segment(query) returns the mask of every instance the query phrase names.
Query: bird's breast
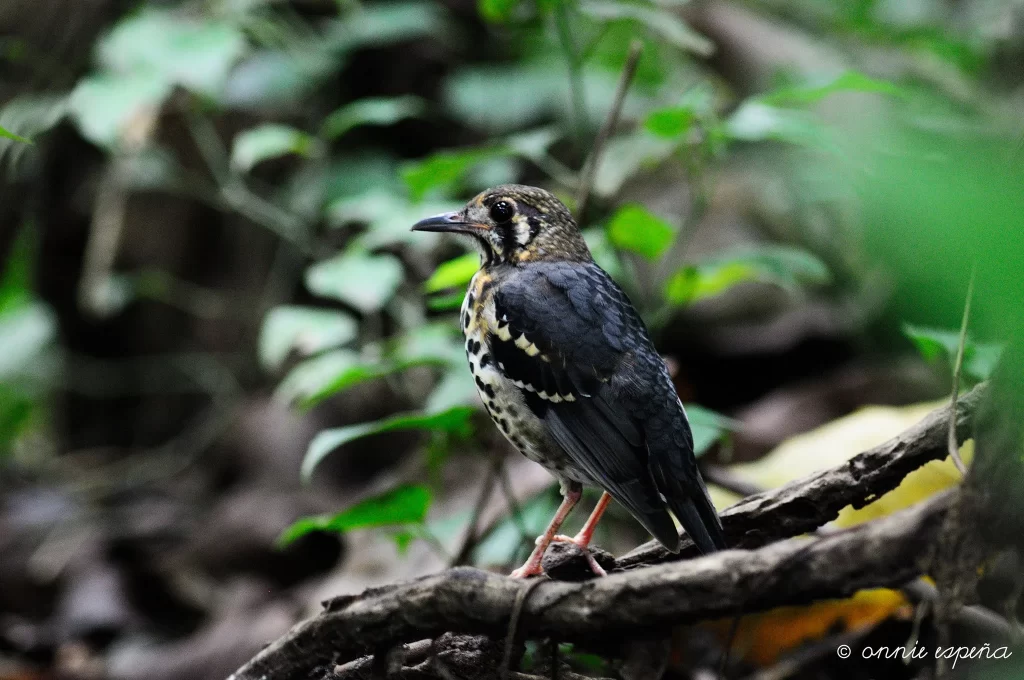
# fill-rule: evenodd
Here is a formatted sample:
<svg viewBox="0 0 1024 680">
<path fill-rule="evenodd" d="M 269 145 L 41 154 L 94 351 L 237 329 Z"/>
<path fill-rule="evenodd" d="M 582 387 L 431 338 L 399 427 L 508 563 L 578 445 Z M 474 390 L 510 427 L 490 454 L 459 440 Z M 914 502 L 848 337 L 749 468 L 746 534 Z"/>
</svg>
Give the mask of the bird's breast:
<svg viewBox="0 0 1024 680">
<path fill-rule="evenodd" d="M 550 439 L 544 424 L 528 407 L 522 390 L 506 377 L 490 351 L 489 335 L 501 337 L 499 328 L 508 336 L 508 329 L 496 318 L 493 296 L 493 279 L 482 269 L 471 282 L 460 313 L 467 358 L 479 395 L 488 413 L 507 440 L 528 458 L 545 466 L 560 478 L 577 476 L 567 471 L 563 453 Z"/>
</svg>

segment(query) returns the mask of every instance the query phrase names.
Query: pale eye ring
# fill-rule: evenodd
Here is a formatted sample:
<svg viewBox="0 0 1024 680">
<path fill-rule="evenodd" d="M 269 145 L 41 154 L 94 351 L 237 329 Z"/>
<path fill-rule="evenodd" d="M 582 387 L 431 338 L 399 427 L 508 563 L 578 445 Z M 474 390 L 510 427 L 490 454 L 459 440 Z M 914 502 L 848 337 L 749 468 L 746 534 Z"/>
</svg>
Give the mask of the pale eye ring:
<svg viewBox="0 0 1024 680">
<path fill-rule="evenodd" d="M 503 223 L 511 220 L 514 214 L 514 210 L 512 206 L 508 201 L 500 200 L 493 204 L 490 210 L 489 214 L 492 220 L 497 223 Z"/>
</svg>

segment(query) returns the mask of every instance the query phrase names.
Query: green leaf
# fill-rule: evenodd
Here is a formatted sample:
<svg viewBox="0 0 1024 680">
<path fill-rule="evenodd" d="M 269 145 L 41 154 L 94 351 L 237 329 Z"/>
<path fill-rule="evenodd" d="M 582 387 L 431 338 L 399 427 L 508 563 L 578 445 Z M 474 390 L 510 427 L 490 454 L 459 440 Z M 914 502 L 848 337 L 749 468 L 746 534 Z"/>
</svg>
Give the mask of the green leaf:
<svg viewBox="0 0 1024 680">
<path fill-rule="evenodd" d="M 321 376 L 318 389 L 311 390 L 301 398 L 300 405 L 305 408 L 311 407 L 330 397 L 354 386 L 370 380 L 378 379 L 405 369 L 419 363 L 372 363 L 360 362 L 343 368 L 338 361 L 333 367 L 335 373 L 326 373 Z M 312 376 L 309 385 L 314 386 Z M 311 372 L 314 367 L 309 368 Z"/>
<path fill-rule="evenodd" d="M 748 100 L 739 106 L 726 120 L 720 130 L 729 138 L 740 141 L 757 142 L 771 140 L 835 151 L 837 147 L 828 137 L 825 130 L 816 118 L 807 112 L 771 106 L 757 100 Z"/>
<path fill-rule="evenodd" d="M 259 354 L 262 364 L 269 369 L 279 369 L 293 348 L 303 355 L 309 355 L 347 343 L 356 337 L 358 330 L 355 320 L 342 312 L 297 306 L 281 306 L 270 310 L 262 326 L 259 342 Z"/>
<path fill-rule="evenodd" d="M 466 181 L 471 172 L 488 163 L 513 157 L 521 157 L 536 161 L 557 138 L 557 132 L 546 127 L 511 136 L 499 143 L 483 146 L 439 151 L 421 160 L 406 163 L 401 170 L 402 178 L 408 188 L 413 201 L 420 202 L 429 192 L 441 190 L 450 192 Z"/>
<path fill-rule="evenodd" d="M 406 363 L 417 362 L 431 362 L 444 365 L 463 366 L 465 360 L 464 351 L 464 339 L 461 332 L 448 323 L 440 322 L 418 326 L 412 329 L 401 337 L 393 355 L 396 360 Z"/>
<path fill-rule="evenodd" d="M 286 404 L 299 403 L 305 406 L 320 400 L 325 393 L 334 393 L 331 389 L 338 380 L 351 380 L 349 374 L 364 366 L 359 353 L 351 350 L 339 349 L 321 354 L 300 362 L 291 369 L 275 391 L 275 398 Z"/>
<path fill-rule="evenodd" d="M 378 48 L 419 37 L 446 38 L 447 29 L 443 8 L 434 2 L 408 2 L 361 3 L 347 13 L 342 21 L 337 22 L 333 39 L 338 49 L 347 51 L 366 46 Z"/>
<path fill-rule="evenodd" d="M 829 81 L 820 84 L 799 86 L 782 88 L 758 97 L 763 103 L 776 106 L 784 106 L 803 105 L 816 103 L 835 93 L 842 92 L 855 92 L 878 93 L 896 96 L 903 96 L 906 92 L 891 82 L 875 79 L 854 71 L 847 71 Z"/>
<path fill-rule="evenodd" d="M 315 531 L 326 531 L 338 533 L 359 529 L 424 523 L 433 495 L 427 487 L 420 485 L 404 485 L 378 495 L 370 497 L 343 511 L 332 516 L 326 515 L 302 518 L 285 530 L 279 540 L 279 545 L 287 545 L 302 536 Z"/>
<path fill-rule="evenodd" d="M 408 529 L 400 529 L 391 532 L 391 537 L 395 544 L 397 552 L 400 556 L 404 556 L 407 552 L 412 543 L 417 537 L 416 533 Z"/>
<path fill-rule="evenodd" d="M 457 185 L 473 167 L 485 161 L 509 153 L 504 147 L 491 146 L 458 150 L 452 150 L 436 152 L 423 160 L 407 163 L 401 170 L 402 177 L 414 201 L 420 201 L 431 191 L 439 189 L 450 189 Z"/>
<path fill-rule="evenodd" d="M 504 142 L 510 151 L 522 157 L 541 164 L 547 156 L 548 150 L 562 135 L 556 126 L 546 126 L 508 136 Z"/>
<path fill-rule="evenodd" d="M 0 126 L 0 138 L 4 138 L 12 140 L 23 143 L 29 144 L 33 143 L 28 138 L 22 137 L 11 132 L 2 126 Z"/>
<path fill-rule="evenodd" d="M 717 295 L 740 283 L 756 280 L 758 275 L 754 268 L 744 263 L 725 263 L 683 267 L 671 276 L 666 284 L 665 295 L 667 300 L 675 304 L 691 304 L 700 300 Z"/>
<path fill-rule="evenodd" d="M 151 9 L 145 9 L 119 22 L 107 37 L 102 40 L 99 47 L 100 62 L 112 72 L 142 76 L 162 86 L 180 85 L 190 90 L 213 96 L 221 91 L 233 66 L 246 49 L 246 41 L 240 29 L 231 23 L 208 16 L 201 19 L 183 13 Z"/>
<path fill-rule="evenodd" d="M 398 414 L 381 420 L 322 431 L 311 442 L 301 466 L 301 475 L 304 480 L 309 480 L 318 464 L 329 454 L 343 445 L 364 437 L 393 431 L 418 430 L 452 433 L 459 435 L 469 434 L 469 418 L 475 410 L 470 407 L 460 406 L 436 413 L 413 412 Z"/>
<path fill-rule="evenodd" d="M 690 107 L 676 106 L 658 109 L 650 113 L 644 123 L 645 129 L 659 137 L 671 139 L 681 137 L 690 130 L 695 120 L 695 113 Z"/>
<path fill-rule="evenodd" d="M 477 6 L 480 16 L 486 21 L 494 23 L 504 23 L 509 20 L 519 3 L 519 0 L 478 0 Z"/>
<path fill-rule="evenodd" d="M 68 104 L 70 114 L 83 136 L 96 145 L 110 149 L 116 147 L 133 122 L 158 110 L 173 89 L 171 83 L 143 74 L 128 74 L 122 75 L 100 74 L 83 78 L 71 93 Z"/>
<path fill-rule="evenodd" d="M 355 352 L 344 350 L 329 352 L 297 364 L 279 386 L 276 396 L 287 403 L 297 401 L 303 408 L 308 408 L 337 393 L 366 381 L 377 379 L 417 366 L 437 366 L 449 369 L 449 375 L 457 366 L 459 374 L 470 375 L 465 369 L 461 335 L 447 324 L 419 325 L 401 337 L 397 345 L 386 360 L 369 361 Z M 444 410 L 453 405 L 473 403 L 471 399 L 465 399 L 464 386 L 446 385 L 443 380 L 428 399 L 426 409 L 430 413 Z"/>
<path fill-rule="evenodd" d="M 631 133 L 614 137 L 609 141 L 599 162 L 595 175 L 593 191 L 596 196 L 611 197 L 618 193 L 626 181 L 638 174 L 643 169 L 656 166 L 670 157 L 678 146 L 678 140 L 670 140 L 647 133 Z"/>
<path fill-rule="evenodd" d="M 0 459 L 11 449 L 11 445 L 15 443 L 23 433 L 30 429 L 35 411 L 35 404 L 32 398 L 10 385 L 0 383 Z"/>
<path fill-rule="evenodd" d="M 1001 343 L 973 343 L 973 351 L 968 357 L 966 349 L 962 371 L 976 382 L 988 380 L 999 363 L 1005 346 Z"/>
<path fill-rule="evenodd" d="M 69 92 L 54 94 L 43 92 L 33 92 L 10 97 L 0 108 L 0 137 L 27 145 L 33 144 L 33 140 L 47 132 L 64 119 L 68 111 Z M 3 142 L 2 147 L 13 146 L 12 142 Z M 26 151 L 27 146 L 20 146 L 17 150 L 22 152 Z"/>
<path fill-rule="evenodd" d="M 277 124 L 265 124 L 239 133 L 235 138 L 231 155 L 231 165 L 236 171 L 245 172 L 264 161 L 291 154 L 309 157 L 316 147 L 316 140 L 308 134 L 289 126 Z"/>
<path fill-rule="evenodd" d="M 426 110 L 423 100 L 413 95 L 391 98 L 366 98 L 358 100 L 336 110 L 327 117 L 321 128 L 321 134 L 329 139 L 334 139 L 359 126 L 366 125 L 388 126 L 405 119 L 421 115 Z"/>
<path fill-rule="evenodd" d="M 959 347 L 959 331 L 924 327 L 917 326 L 905 323 L 903 327 L 903 332 L 906 337 L 911 340 L 923 358 L 930 361 L 943 356 L 955 358 Z"/>
<path fill-rule="evenodd" d="M 475 382 L 471 373 L 463 364 L 449 369 L 442 380 L 432 391 L 425 404 L 425 409 L 429 412 L 441 412 L 457 406 L 476 406 L 479 400 Z"/>
<path fill-rule="evenodd" d="M 459 120 L 470 126 L 495 133 L 518 130 L 558 112 L 565 99 L 565 66 L 559 59 L 548 59 L 537 63 L 461 65 L 445 80 L 444 95 L 447 109 Z M 495 105 L 495 92 L 502 93 L 501 105 Z"/>
<path fill-rule="evenodd" d="M 614 279 L 619 280 L 624 274 L 621 259 L 619 254 L 610 243 L 606 229 L 599 228 L 589 228 L 583 231 L 584 238 L 595 262 Z"/>
<path fill-rule="evenodd" d="M 714 46 L 711 41 L 692 29 L 678 16 L 672 12 L 653 5 L 629 2 L 610 2 L 602 0 L 590 0 L 579 4 L 580 11 L 586 15 L 603 20 L 631 19 L 640 22 L 650 31 L 664 41 L 680 49 L 688 51 L 702 57 L 710 57 L 714 51 Z"/>
<path fill-rule="evenodd" d="M 648 259 L 654 260 L 662 256 L 671 244 L 675 234 L 673 227 L 660 218 L 652 214 L 639 204 L 627 204 L 618 209 L 609 222 L 607 229 L 609 240 L 616 248 L 637 253 Z"/>
<path fill-rule="evenodd" d="M 473 553 L 473 563 L 484 566 L 509 564 L 516 556 L 517 551 L 522 543 L 522 537 L 515 518 L 509 515 L 499 522 L 485 538 L 478 544 Z M 542 533 L 556 510 L 558 503 L 550 489 L 535 496 L 522 504 L 520 517 L 529 541 Z"/>
<path fill-rule="evenodd" d="M 55 340 L 57 333 L 57 320 L 49 306 L 39 302 L 24 301 L 9 308 L 0 316 L 0 346 L 3 350 L 0 354 L 0 380 L 6 381 L 23 374 L 32 362 Z"/>
<path fill-rule="evenodd" d="M 260 49 L 245 57 L 232 69 L 224 86 L 219 102 L 224 107 L 255 112 L 261 114 L 279 115 L 282 110 L 292 110 L 324 81 L 336 72 L 340 55 L 328 50 L 322 41 L 314 40 L 311 46 L 307 41 L 301 50 L 289 48 L 287 44 L 276 48 Z"/>
<path fill-rule="evenodd" d="M 306 270 L 305 280 L 307 288 L 315 294 L 345 302 L 365 314 L 380 310 L 395 294 L 404 277 L 402 265 L 396 257 L 389 255 L 373 255 L 357 251 L 350 251 L 313 265 Z"/>
<path fill-rule="evenodd" d="M 356 223 L 365 223 L 370 229 L 359 238 L 359 242 L 366 250 L 401 243 L 407 244 L 416 249 L 428 250 L 436 245 L 438 234 L 411 231 L 410 226 L 426 215 L 452 211 L 463 206 L 464 202 L 428 201 L 413 205 L 401 195 L 401 185 L 396 188 L 371 189 L 356 195 L 344 196 L 331 203 L 327 210 L 327 220 L 332 227 L 339 227 Z"/>
<path fill-rule="evenodd" d="M 465 298 L 465 294 L 461 292 L 457 292 L 445 295 L 433 295 L 427 298 L 426 305 L 429 310 L 438 312 L 459 310 Z"/>
<path fill-rule="evenodd" d="M 956 356 L 959 350 L 960 336 L 959 330 L 951 330 L 916 326 L 905 323 L 903 327 L 903 333 L 914 345 L 925 360 L 932 361 L 945 357 L 951 370 L 955 369 Z M 969 334 L 965 337 L 962 371 L 969 381 L 979 382 L 988 379 L 999 362 L 1004 346 L 1000 343 L 976 343 Z"/>
<path fill-rule="evenodd" d="M 451 288 L 465 287 L 480 268 L 480 256 L 474 252 L 470 252 L 440 264 L 424 285 L 425 292 L 432 293 Z"/>
<path fill-rule="evenodd" d="M 785 246 L 762 246 L 757 248 L 739 249 L 696 265 L 683 267 L 672 275 L 666 284 L 665 295 L 668 301 L 675 304 L 690 304 L 719 294 L 740 283 L 751 282 L 770 283 L 788 289 L 795 289 L 801 286 L 815 286 L 827 284 L 830 280 L 830 274 L 826 265 L 814 255 L 801 249 Z"/>
<path fill-rule="evenodd" d="M 573 643 L 561 643 L 559 646 L 559 654 L 563 657 L 569 660 L 571 666 L 575 669 L 580 669 L 602 674 L 607 671 L 608 663 L 604 658 L 597 654 L 578 651 Z"/>
<path fill-rule="evenodd" d="M 729 256 L 730 260 L 745 262 L 756 268 L 763 280 L 772 282 L 784 287 L 793 288 L 803 285 L 814 286 L 826 285 L 831 282 L 831 275 L 827 265 L 811 252 L 800 248 L 782 245 L 766 245 L 757 247 L 734 249 Z"/>
<path fill-rule="evenodd" d="M 687 404 L 685 409 L 693 435 L 695 456 L 699 457 L 708 451 L 710 447 L 728 433 L 739 429 L 740 423 L 712 410 L 693 404 Z"/>
<path fill-rule="evenodd" d="M 34 256 L 36 239 L 34 237 L 35 231 L 30 224 L 23 227 L 12 241 L 7 259 L 2 265 L 2 274 L 0 274 L 0 320 L 9 312 L 23 309 L 31 304 L 33 299 L 32 289 L 33 285 L 33 263 L 37 260 Z"/>
</svg>

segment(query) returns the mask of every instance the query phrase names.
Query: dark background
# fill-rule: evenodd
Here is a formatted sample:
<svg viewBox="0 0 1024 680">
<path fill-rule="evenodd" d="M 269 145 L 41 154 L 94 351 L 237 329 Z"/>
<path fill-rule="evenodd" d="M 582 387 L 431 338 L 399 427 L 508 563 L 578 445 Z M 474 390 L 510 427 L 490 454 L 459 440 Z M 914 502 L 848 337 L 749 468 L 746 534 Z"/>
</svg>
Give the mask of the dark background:
<svg viewBox="0 0 1024 680">
<path fill-rule="evenodd" d="M 585 0 L 484 0 L 473 2 L 4 0 L 0 11 L 0 199 L 0 678 L 222 678 L 330 596 L 437 570 L 465 547 L 470 562 L 502 571 L 513 567 L 558 499 L 549 476 L 514 453 L 476 409 L 452 311 L 473 268 L 471 257 L 431 278 L 438 265 L 463 254 L 466 243 L 407 233 L 416 219 L 457 206 L 486 186 L 508 181 L 545 185 L 575 209 L 582 167 L 607 115 L 632 42 L 643 50 L 625 105 L 604 151 L 582 223 L 597 258 L 630 293 L 671 367 L 711 465 L 757 461 L 781 443 L 870 405 L 907 405 L 946 397 L 971 270 L 976 277 L 963 385 L 986 378 L 1019 324 L 1024 200 L 1024 7 L 1009 0 L 893 0 L 649 3 Z M 348 531 L 313 531 L 282 548 L 277 539 L 299 517 L 332 514 L 374 498 L 384 499 Z M 315 437 L 327 429 L 377 422 L 379 427 L 335 432 L 339 446 L 304 483 L 299 470 Z M 870 639 L 902 644 L 913 619 L 900 602 L 882 606 Z M 637 525 L 616 509 L 597 542 L 621 552 L 647 539 Z M 864 677 L 878 666 L 812 664 L 805 677 Z M 742 658 L 737 676 L 771 664 L 794 645 L 780 642 L 776 651 Z M 464 541 L 478 496 L 493 484 L 480 515 L 480 543 Z M 868 420 L 856 426 L 868 445 L 897 433 Z M 689 677 L 701 656 L 679 655 L 671 677 Z M 782 473 L 791 480 L 815 469 L 814 457 Z"/>
</svg>

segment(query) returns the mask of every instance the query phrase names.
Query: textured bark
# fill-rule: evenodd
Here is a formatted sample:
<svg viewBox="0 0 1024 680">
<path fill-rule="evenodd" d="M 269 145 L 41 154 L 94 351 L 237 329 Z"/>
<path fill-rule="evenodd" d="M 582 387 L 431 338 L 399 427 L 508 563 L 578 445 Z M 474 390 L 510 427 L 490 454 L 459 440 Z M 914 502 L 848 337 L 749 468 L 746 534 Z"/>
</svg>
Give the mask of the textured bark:
<svg viewBox="0 0 1024 680">
<path fill-rule="evenodd" d="M 861 588 L 899 586 L 923 573 L 923 562 L 950 500 L 948 492 L 898 514 L 822 538 L 785 540 L 754 551 L 731 550 L 692 560 L 662 564 L 578 584 L 550 581 L 536 585 L 526 600 L 520 621 L 519 635 L 554 636 L 563 642 L 635 639 L 668 626 L 819 599 L 848 596 Z M 328 601 L 322 614 L 295 627 L 286 637 L 272 644 L 232 676 L 231 680 L 268 680 L 305 677 L 313 670 L 399 644 L 450 632 L 504 637 L 518 593 L 530 583 L 462 566 L 427 577 Z"/>
</svg>

